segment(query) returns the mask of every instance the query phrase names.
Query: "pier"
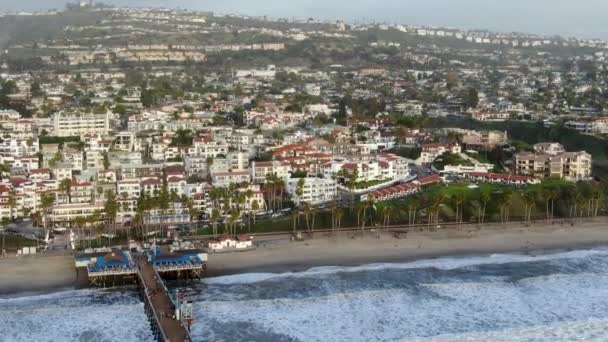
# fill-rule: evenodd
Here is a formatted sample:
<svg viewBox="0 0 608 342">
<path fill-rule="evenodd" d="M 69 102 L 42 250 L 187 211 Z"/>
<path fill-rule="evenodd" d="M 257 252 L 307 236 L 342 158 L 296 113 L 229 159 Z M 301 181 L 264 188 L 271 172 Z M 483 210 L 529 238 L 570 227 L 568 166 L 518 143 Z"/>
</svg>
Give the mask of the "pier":
<svg viewBox="0 0 608 342">
<path fill-rule="evenodd" d="M 159 341 L 168 342 L 174 342 L 191 341 L 188 330 L 180 320 L 179 309 L 175 307 L 175 303 L 173 302 L 165 285 L 153 266 L 145 257 L 140 257 L 137 262 L 137 273 L 141 291 L 143 296 L 146 313 L 150 321 L 155 338 Z"/>
<path fill-rule="evenodd" d="M 180 250 L 178 245 L 163 249 L 159 246 L 153 246 L 145 252 L 133 253 L 118 249 L 107 250 L 103 252 L 84 254 L 76 257 L 75 263 L 78 270 L 86 270 L 86 276 L 91 286 L 104 287 L 131 284 L 137 284 L 143 300 L 146 315 L 150 323 L 155 339 L 160 342 L 185 342 L 192 341 L 189 332 L 193 321 L 192 312 L 192 300 L 177 290 L 172 293 L 166 286 L 163 279 L 189 280 L 200 278 L 206 269 L 207 254 L 193 249 Z"/>
</svg>

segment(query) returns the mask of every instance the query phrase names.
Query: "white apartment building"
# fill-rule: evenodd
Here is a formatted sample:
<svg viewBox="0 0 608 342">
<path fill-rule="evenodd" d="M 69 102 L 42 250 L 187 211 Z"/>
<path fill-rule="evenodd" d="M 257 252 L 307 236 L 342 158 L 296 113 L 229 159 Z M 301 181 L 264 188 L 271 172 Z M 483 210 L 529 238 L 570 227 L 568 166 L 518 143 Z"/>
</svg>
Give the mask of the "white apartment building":
<svg viewBox="0 0 608 342">
<path fill-rule="evenodd" d="M 209 137 L 197 137 L 193 139 L 194 155 L 206 158 L 214 158 L 220 155 L 225 155 L 228 153 L 229 149 L 227 144 L 220 143 L 215 141 Z"/>
<path fill-rule="evenodd" d="M 124 199 L 131 198 L 129 199 L 137 198 L 141 195 L 142 187 L 139 181 L 135 180 L 125 180 L 117 182 L 117 189 L 118 191 L 117 196 L 120 198 L 126 198 Z"/>
<path fill-rule="evenodd" d="M 81 136 L 87 134 L 98 134 L 107 135 L 110 131 L 110 113 L 102 114 L 78 113 L 74 113 L 70 114 L 66 113 L 56 113 L 51 119 L 54 135 L 62 137 L 75 136 Z"/>
<path fill-rule="evenodd" d="M 68 226 L 75 219 L 79 217 L 86 218 L 90 217 L 92 215 L 97 211 L 102 214 L 100 220 L 103 220 L 104 214 L 103 216 L 104 207 L 103 203 L 95 204 L 85 204 L 79 203 L 77 204 L 72 204 L 54 205 L 52 208 L 50 218 L 53 224 L 57 226 Z"/>
<path fill-rule="evenodd" d="M 534 150 L 535 153 L 540 154 L 544 154 L 554 156 L 564 153 L 565 151 L 564 147 L 560 144 L 558 143 L 538 143 L 533 146 Z"/>
<path fill-rule="evenodd" d="M 420 158 L 416 161 L 421 164 L 430 164 L 434 162 L 436 158 L 447 152 L 454 154 L 457 154 L 462 152 L 461 146 L 456 144 L 452 145 L 436 143 L 430 144 L 423 144 Z"/>
<path fill-rule="evenodd" d="M 251 176 L 250 171 L 246 170 L 248 171 L 243 171 L 223 172 L 212 173 L 211 178 L 212 176 L 212 183 L 214 186 L 225 187 L 231 184 L 238 184 L 251 181 Z"/>
<path fill-rule="evenodd" d="M 300 178 L 290 178 L 286 179 L 286 190 L 291 195 L 294 202 L 298 204 L 303 203 L 307 203 L 312 205 L 316 205 L 328 202 L 335 199 L 337 195 L 337 184 L 334 179 L 318 178 L 306 177 L 308 178 L 302 178 L 304 182 L 302 190 L 302 195 L 298 196 L 296 192 Z"/>
<path fill-rule="evenodd" d="M 282 179 L 288 176 L 292 169 L 291 164 L 285 162 L 279 161 L 261 162 L 257 162 L 253 161 L 251 167 L 252 176 L 253 182 L 260 184 L 265 183 L 267 175 L 274 174 L 278 177 Z"/>
<path fill-rule="evenodd" d="M 572 181 L 587 180 L 591 178 L 592 166 L 592 156 L 584 151 L 579 152 L 565 152 L 557 155 L 541 154 L 536 154 L 525 152 L 514 155 L 515 163 L 515 173 L 518 175 L 542 178 L 558 178 Z"/>
</svg>

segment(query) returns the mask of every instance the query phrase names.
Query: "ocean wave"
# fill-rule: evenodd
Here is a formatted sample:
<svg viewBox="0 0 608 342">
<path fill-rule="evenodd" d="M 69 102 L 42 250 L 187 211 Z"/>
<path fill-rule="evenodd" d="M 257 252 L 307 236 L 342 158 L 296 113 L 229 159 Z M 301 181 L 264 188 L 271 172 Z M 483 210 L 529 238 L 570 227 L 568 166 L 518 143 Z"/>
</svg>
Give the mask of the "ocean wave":
<svg viewBox="0 0 608 342">
<path fill-rule="evenodd" d="M 516 255 L 498 255 L 470 258 L 426 260 L 402 264 L 381 264 L 347 268 L 316 268 L 300 274 L 279 275 L 261 274 L 249 277 L 248 281 L 260 281 L 255 286 L 215 287 L 213 291 L 223 292 L 222 296 L 209 296 L 195 303 L 195 316 L 202 318 L 194 330 L 194 336 L 203 339 L 210 336 L 228 341 L 231 335 L 224 330 L 241 325 L 257 332 L 265 332 L 271 336 L 288 336 L 290 340 L 335 342 L 346 341 L 508 341 L 510 334 L 521 334 L 521 338 L 512 341 L 573 341 L 577 330 L 588 328 L 593 331 L 579 341 L 605 341 L 608 334 L 604 328 L 592 322 L 603 322 L 608 319 L 608 297 L 605 287 L 608 277 L 599 266 L 608 264 L 608 252 L 600 250 L 584 250 L 540 255 L 536 257 Z M 364 270 L 388 270 L 384 272 L 350 274 L 346 277 L 329 277 L 317 276 L 328 273 L 361 271 Z M 497 263 L 498 267 L 479 267 L 460 272 L 459 268 Z M 557 339 L 548 334 L 552 327 L 558 329 L 556 334 L 565 336 Z M 245 278 L 223 278 L 234 284 Z M 416 269 L 411 272 L 391 272 L 395 269 Z M 246 335 L 236 341 L 257 340 Z M 586 264 L 595 264 L 591 271 L 586 271 Z M 521 263 L 507 266 L 499 266 L 505 263 Z"/>
<path fill-rule="evenodd" d="M 470 256 L 454 258 L 447 258 L 425 259 L 411 262 L 401 263 L 377 263 L 360 266 L 351 267 L 333 266 L 315 267 L 303 272 L 269 273 L 248 273 L 216 277 L 203 279 L 202 282 L 209 285 L 224 285 L 249 284 L 267 281 L 279 280 L 284 278 L 295 277 L 313 277 L 321 275 L 332 274 L 343 272 L 351 272 L 378 271 L 392 269 L 408 269 L 431 268 L 443 270 L 451 270 L 470 267 L 496 264 L 537 262 L 564 259 L 582 259 L 597 256 L 608 256 L 608 251 L 604 248 L 596 248 L 598 249 L 581 250 L 564 252 L 533 255 L 513 254 L 495 254 L 483 256 Z"/>
<path fill-rule="evenodd" d="M 583 342 L 595 342 L 606 341 L 608 338 L 608 320 L 588 320 L 584 321 L 562 322 L 554 324 L 542 325 L 538 325 L 522 328 L 485 332 L 458 334 L 419 338 L 410 338 L 402 339 L 401 342 L 485 342 L 489 341 L 498 342 L 531 342 L 529 341 L 568 342 L 576 341 Z"/>
<path fill-rule="evenodd" d="M 118 289 L 109 290 L 95 289 L 85 289 L 0 299 L 0 341 L 89 341 L 93 342 L 118 341 L 153 341 L 153 337 L 147 320 L 144 311 L 143 303 L 137 299 L 135 292 Z"/>
</svg>

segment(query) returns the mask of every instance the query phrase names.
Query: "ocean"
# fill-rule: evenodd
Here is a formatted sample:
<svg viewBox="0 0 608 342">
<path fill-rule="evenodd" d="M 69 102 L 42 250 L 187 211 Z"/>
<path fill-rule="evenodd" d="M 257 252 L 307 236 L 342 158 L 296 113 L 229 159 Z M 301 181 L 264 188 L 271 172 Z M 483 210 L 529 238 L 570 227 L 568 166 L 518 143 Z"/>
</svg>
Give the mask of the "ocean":
<svg viewBox="0 0 608 342">
<path fill-rule="evenodd" d="M 299 273 L 273 274 L 245 274 L 205 279 L 184 289 L 195 295 L 193 337 L 198 341 L 508 341 L 608 341 L 608 249 L 594 249 L 543 253 L 535 256 L 506 254 L 425 260 L 399 264 L 376 264 L 357 267 L 322 267 Z M 0 299 L 0 341 L 152 341 L 141 302 L 134 289 L 122 288 L 110 290 L 72 290 L 47 294 L 14 296 Z"/>
</svg>

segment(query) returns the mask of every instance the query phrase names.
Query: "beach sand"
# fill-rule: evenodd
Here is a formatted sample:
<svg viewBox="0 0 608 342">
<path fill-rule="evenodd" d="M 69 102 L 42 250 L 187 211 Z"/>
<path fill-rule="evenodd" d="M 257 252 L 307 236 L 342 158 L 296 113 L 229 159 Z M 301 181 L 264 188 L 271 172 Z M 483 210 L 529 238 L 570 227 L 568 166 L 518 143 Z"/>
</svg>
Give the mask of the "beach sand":
<svg viewBox="0 0 608 342">
<path fill-rule="evenodd" d="M 39 256 L 34 257 L 27 257 L 0 259 L 0 295 L 20 292 L 47 291 L 62 288 L 73 288 L 76 284 L 76 271 L 73 257 L 69 256 L 55 256 L 51 257 Z"/>
<path fill-rule="evenodd" d="M 209 254 L 208 277 L 245 273 L 280 273 L 304 271 L 314 267 L 329 266 L 356 266 L 377 263 L 396 263 L 422 259 L 453 256 L 478 255 L 501 253 L 534 253 L 545 250 L 580 249 L 603 245 L 608 246 L 608 218 L 598 218 L 572 226 L 568 223 L 558 223 L 552 224 L 538 223 L 526 228 L 522 223 L 506 225 L 486 225 L 481 229 L 475 225 L 452 226 L 431 231 L 424 230 L 408 233 L 406 238 L 398 239 L 386 231 L 367 232 L 359 234 L 343 232 L 333 237 L 317 233 L 314 239 L 292 242 L 287 235 L 258 238 L 254 241 L 259 248 L 253 251 L 215 254 Z M 0 295 L 22 292 L 43 291 L 77 287 L 76 272 L 72 256 L 52 257 L 37 256 L 33 257 L 0 259 Z"/>
<path fill-rule="evenodd" d="M 208 277 L 243 273 L 279 273 L 304 271 L 314 267 L 327 266 L 357 266 L 375 263 L 396 263 L 422 259 L 453 256 L 478 255 L 501 253 L 534 253 L 535 251 L 586 248 L 608 244 L 608 218 L 599 218 L 583 223 L 578 223 L 572 227 L 570 223 L 536 224 L 526 228 L 523 224 L 499 225 L 488 225 L 481 229 L 476 226 L 464 225 L 459 228 L 453 226 L 433 231 L 411 232 L 403 239 L 398 239 L 388 232 L 367 232 L 354 238 L 352 233 L 343 233 L 336 237 L 317 235 L 311 240 L 290 242 L 288 236 L 256 240 L 259 249 L 246 252 L 209 254 Z"/>
</svg>

